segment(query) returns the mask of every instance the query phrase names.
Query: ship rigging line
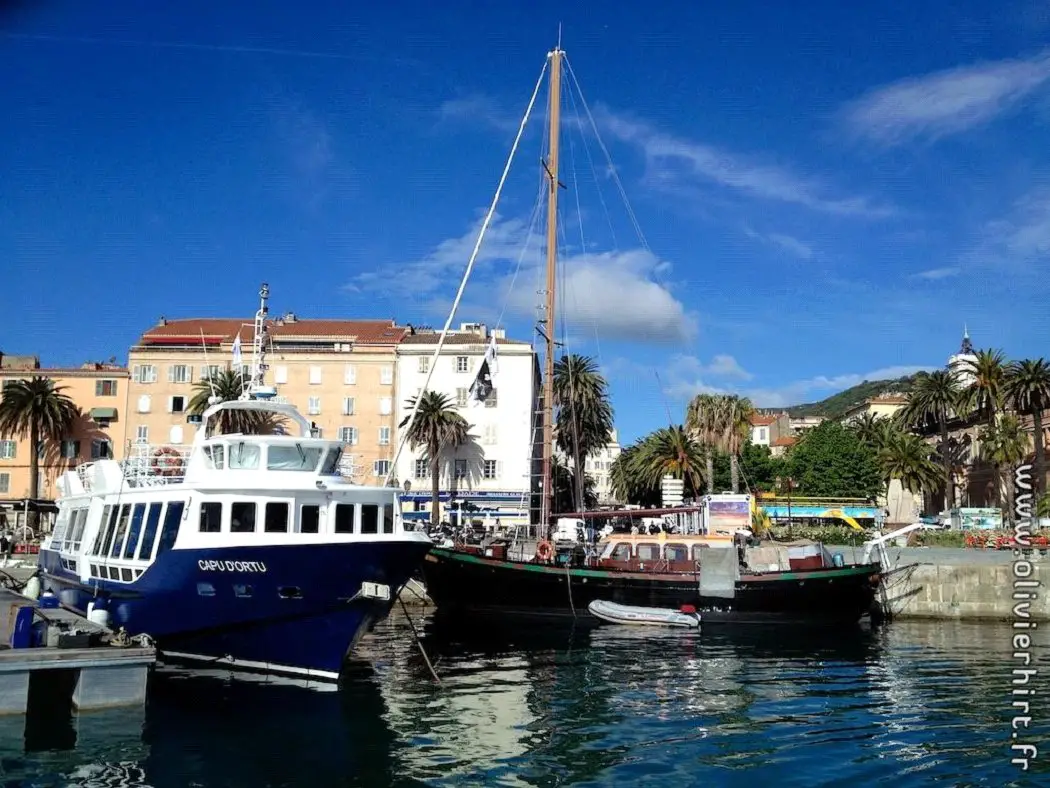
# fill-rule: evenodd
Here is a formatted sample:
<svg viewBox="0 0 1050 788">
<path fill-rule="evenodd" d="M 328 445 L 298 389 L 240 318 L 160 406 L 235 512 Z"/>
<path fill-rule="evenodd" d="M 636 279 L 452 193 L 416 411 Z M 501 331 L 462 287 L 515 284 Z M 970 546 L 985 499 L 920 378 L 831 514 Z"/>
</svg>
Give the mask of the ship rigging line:
<svg viewBox="0 0 1050 788">
<path fill-rule="evenodd" d="M 485 235 L 497 208 L 509 172 L 547 70 L 550 55 L 548 55 L 534 88 L 524 115 L 521 121 L 494 196 L 484 220 L 467 265 L 451 309 L 440 335 L 439 340 L 430 361 L 428 372 L 419 396 L 415 396 L 411 413 L 399 440 L 397 449 L 383 484 L 388 486 L 396 468 L 398 460 L 409 435 L 421 402 L 436 368 L 448 332 L 458 309 Z"/>
</svg>

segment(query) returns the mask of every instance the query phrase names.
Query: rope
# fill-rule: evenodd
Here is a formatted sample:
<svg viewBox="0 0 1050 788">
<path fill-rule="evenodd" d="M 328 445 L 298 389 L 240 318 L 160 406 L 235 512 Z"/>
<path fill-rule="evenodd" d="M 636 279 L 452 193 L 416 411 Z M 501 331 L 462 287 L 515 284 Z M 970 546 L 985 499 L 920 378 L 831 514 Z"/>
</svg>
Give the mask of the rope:
<svg viewBox="0 0 1050 788">
<path fill-rule="evenodd" d="M 432 664 L 412 621 L 408 611 L 403 600 L 399 595 L 398 600 L 404 613 L 413 635 L 413 637 L 428 668 L 436 683 L 440 684 L 441 681 Z"/>
<path fill-rule="evenodd" d="M 577 618 L 571 587 L 571 575 L 569 563 L 566 563 L 566 575 L 568 594 L 570 605 L 574 620 Z"/>
<path fill-rule="evenodd" d="M 485 235 L 494 215 L 515 155 L 541 86 L 549 62 L 546 59 L 521 122 L 496 190 L 464 272 L 459 288 L 431 359 L 422 391 L 426 391 L 436 368 L 447 334 L 458 309 Z M 410 434 L 423 396 L 417 396 L 414 400 L 413 407 L 387 474 L 384 480 L 384 486 L 388 485 L 397 466 L 397 462 Z"/>
</svg>

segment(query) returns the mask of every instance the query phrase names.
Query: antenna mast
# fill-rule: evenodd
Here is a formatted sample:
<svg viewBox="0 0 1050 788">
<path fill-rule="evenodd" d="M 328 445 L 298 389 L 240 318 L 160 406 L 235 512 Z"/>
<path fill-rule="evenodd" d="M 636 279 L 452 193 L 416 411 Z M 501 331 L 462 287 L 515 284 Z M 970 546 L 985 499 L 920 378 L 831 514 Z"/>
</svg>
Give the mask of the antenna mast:
<svg viewBox="0 0 1050 788">
<path fill-rule="evenodd" d="M 549 126 L 549 160 L 546 165 L 548 180 L 547 238 L 546 261 L 546 297 L 544 323 L 546 346 L 543 403 L 543 451 L 541 513 L 540 524 L 545 536 L 549 533 L 551 516 L 553 512 L 553 484 L 554 382 L 556 315 L 557 211 L 560 128 L 560 101 L 561 73 L 563 52 L 560 46 L 560 28 L 558 46 L 550 53 Z"/>
<path fill-rule="evenodd" d="M 266 369 L 269 367 L 265 364 L 266 346 L 266 322 L 268 311 L 269 288 L 267 283 L 262 283 L 259 294 L 260 298 L 260 306 L 255 316 L 253 331 L 252 360 L 248 393 L 249 397 L 262 387 Z"/>
</svg>

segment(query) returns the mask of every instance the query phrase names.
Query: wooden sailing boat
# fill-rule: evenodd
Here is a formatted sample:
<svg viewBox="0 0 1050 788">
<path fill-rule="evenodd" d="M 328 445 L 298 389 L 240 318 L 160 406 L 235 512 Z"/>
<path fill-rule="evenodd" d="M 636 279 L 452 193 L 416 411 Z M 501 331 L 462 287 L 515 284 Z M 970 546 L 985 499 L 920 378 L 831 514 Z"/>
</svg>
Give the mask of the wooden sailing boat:
<svg viewBox="0 0 1050 788">
<path fill-rule="evenodd" d="M 549 541 L 542 541 L 533 560 L 509 560 L 505 544 L 495 542 L 485 549 L 464 545 L 432 548 L 423 565 L 425 588 L 443 616 L 485 613 L 592 620 L 588 607 L 594 601 L 660 608 L 696 607 L 706 624 L 730 623 L 854 624 L 872 608 L 879 579 L 879 564 L 839 566 L 820 548 L 820 560 L 787 561 L 788 567 L 763 572 L 752 568 L 745 563 L 746 550 L 729 536 L 695 535 L 623 536 L 614 534 L 600 544 L 597 556 L 576 548 L 559 555 Z M 553 518 L 554 380 L 557 250 L 557 220 L 562 71 L 565 54 L 560 45 L 548 54 L 549 80 L 548 158 L 545 164 L 547 209 L 546 260 L 546 309 L 542 333 L 546 342 L 542 406 L 542 486 L 539 527 L 547 535 Z"/>
</svg>

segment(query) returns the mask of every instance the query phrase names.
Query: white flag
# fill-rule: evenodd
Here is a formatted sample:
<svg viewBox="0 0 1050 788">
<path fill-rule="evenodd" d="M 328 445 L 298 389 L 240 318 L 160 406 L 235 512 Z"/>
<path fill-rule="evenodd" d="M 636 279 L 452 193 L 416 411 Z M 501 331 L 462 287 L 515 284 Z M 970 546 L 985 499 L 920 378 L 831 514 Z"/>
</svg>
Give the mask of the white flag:
<svg viewBox="0 0 1050 788">
<path fill-rule="evenodd" d="M 240 372 L 242 361 L 241 342 L 240 333 L 238 332 L 234 341 L 232 351 L 232 358 L 235 372 Z"/>
</svg>

